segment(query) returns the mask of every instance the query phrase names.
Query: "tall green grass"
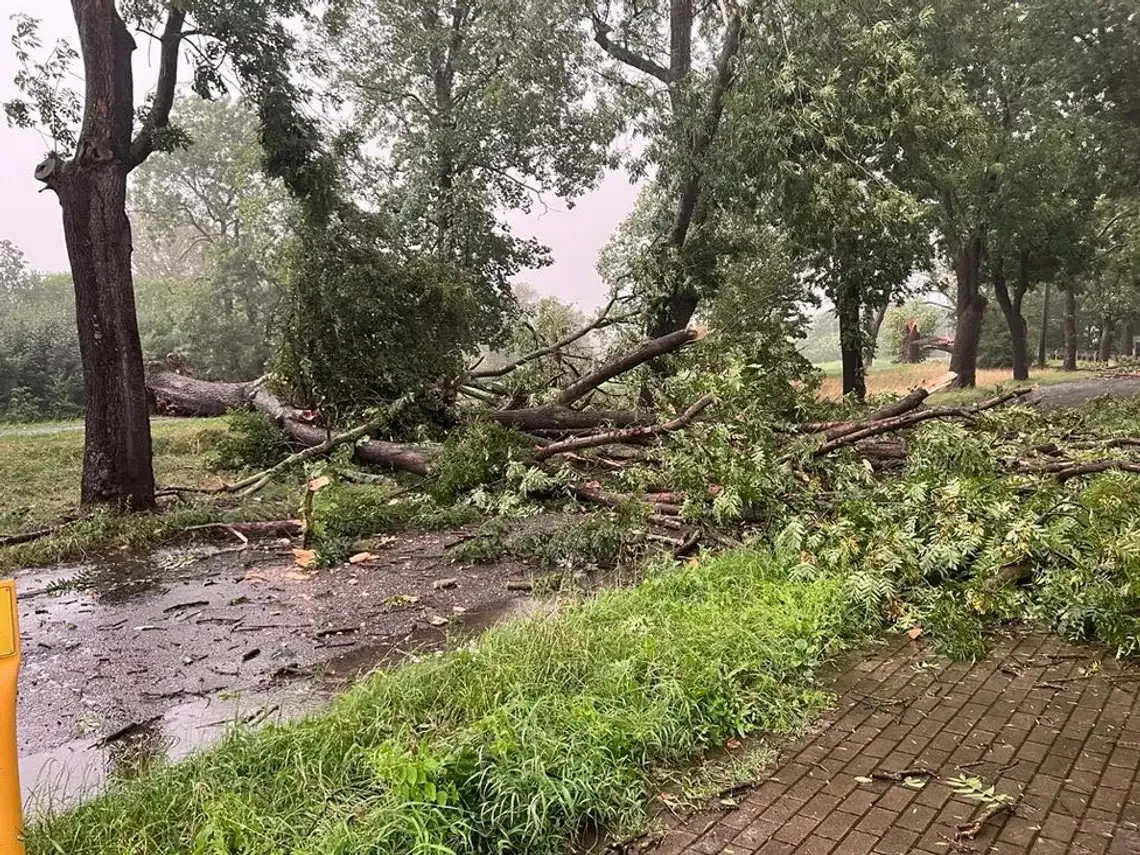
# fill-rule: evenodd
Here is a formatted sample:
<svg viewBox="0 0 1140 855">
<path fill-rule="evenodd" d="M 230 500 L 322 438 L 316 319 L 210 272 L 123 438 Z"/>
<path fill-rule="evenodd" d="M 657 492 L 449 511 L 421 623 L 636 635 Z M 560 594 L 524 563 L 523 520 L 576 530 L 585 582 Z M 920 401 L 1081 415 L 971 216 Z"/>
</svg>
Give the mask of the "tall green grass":
<svg viewBox="0 0 1140 855">
<path fill-rule="evenodd" d="M 120 784 L 95 801 L 30 826 L 27 841 L 29 854 L 202 855 L 378 855 L 382 853 L 562 853 L 568 839 L 591 827 L 626 830 L 642 822 L 657 771 L 682 765 L 739 734 L 794 729 L 827 702 L 812 677 L 825 660 L 861 629 L 836 578 L 791 582 L 765 554 L 737 553 L 699 564 L 654 572 L 638 588 L 607 591 L 548 616 L 508 624 L 487 632 L 474 646 L 373 676 L 341 698 L 330 711 L 295 724 L 236 734 L 222 745 L 193 759 Z"/>
</svg>

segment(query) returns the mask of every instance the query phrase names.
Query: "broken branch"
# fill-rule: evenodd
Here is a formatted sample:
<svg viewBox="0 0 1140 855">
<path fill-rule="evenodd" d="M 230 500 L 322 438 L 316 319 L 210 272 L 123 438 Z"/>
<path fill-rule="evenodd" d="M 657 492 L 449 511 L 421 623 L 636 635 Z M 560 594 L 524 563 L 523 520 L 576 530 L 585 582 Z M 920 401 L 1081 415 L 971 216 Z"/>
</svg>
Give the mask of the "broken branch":
<svg viewBox="0 0 1140 855">
<path fill-rule="evenodd" d="M 706 335 L 705 331 L 684 328 L 644 343 L 630 352 L 600 367 L 563 390 L 555 400 L 555 405 L 568 406 L 611 379 L 636 368 L 658 357 L 678 350 L 689 344 L 698 341 Z"/>
<path fill-rule="evenodd" d="M 604 445 L 624 443 L 678 430 L 686 426 L 714 401 L 714 396 L 708 394 L 699 399 L 684 412 L 670 421 L 655 425 L 629 428 L 574 438 L 549 444 L 538 449 L 535 453 L 535 458 L 541 460 L 566 452 L 574 452 Z"/>
</svg>

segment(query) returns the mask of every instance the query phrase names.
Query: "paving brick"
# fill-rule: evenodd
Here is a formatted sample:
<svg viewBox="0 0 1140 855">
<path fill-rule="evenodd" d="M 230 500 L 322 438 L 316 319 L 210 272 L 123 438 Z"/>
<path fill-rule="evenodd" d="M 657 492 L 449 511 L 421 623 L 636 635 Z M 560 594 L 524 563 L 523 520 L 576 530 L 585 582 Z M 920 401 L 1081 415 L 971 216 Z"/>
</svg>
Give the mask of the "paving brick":
<svg viewBox="0 0 1140 855">
<path fill-rule="evenodd" d="M 1029 855 L 1069 855 L 1070 851 L 1067 844 L 1059 841 L 1043 838 L 1038 838 L 1029 851 Z"/>
<path fill-rule="evenodd" d="M 1046 817 L 1042 824 L 1040 836 L 1066 843 L 1071 841 L 1077 830 L 1079 822 L 1074 818 L 1057 813 L 1053 813 Z"/>
<path fill-rule="evenodd" d="M 818 820 L 801 815 L 797 815 L 790 820 L 774 835 L 774 839 L 791 844 L 798 844 L 806 838 L 819 823 Z"/>
<path fill-rule="evenodd" d="M 848 833 L 859 821 L 859 816 L 836 811 L 821 822 L 814 831 L 815 835 L 838 841 Z"/>
<path fill-rule="evenodd" d="M 787 743 L 775 768 L 766 772 L 766 782 L 743 798 L 740 808 L 727 814 L 703 816 L 668 834 L 652 853 L 666 855 L 945 855 L 954 825 L 977 815 L 982 808 L 956 798 L 940 780 L 964 772 L 994 783 L 1002 793 L 1019 794 L 1024 811 L 989 823 L 975 842 L 976 850 L 1007 855 L 1137 855 L 1140 851 L 1140 685 L 1109 682 L 1121 667 L 1105 657 L 1099 673 L 1065 683 L 1062 691 L 1041 688 L 1037 683 L 1084 676 L 1079 670 L 1102 658 L 1100 651 L 1029 633 L 1012 633 L 998 641 L 989 660 L 949 665 L 927 657 L 919 644 L 896 642 L 881 648 L 841 674 L 835 687 L 840 694 L 835 713 L 800 741 Z M 919 791 L 886 782 L 862 785 L 857 779 L 874 771 L 900 770 L 914 765 L 934 769 L 938 776 Z M 905 710 L 871 708 L 867 696 L 910 698 Z M 940 664 L 941 671 L 913 667 L 918 656 Z"/>
<path fill-rule="evenodd" d="M 1110 855 L 1134 855 L 1140 851 L 1140 830 L 1128 828 L 1119 828 L 1109 846 L 1109 850 Z"/>
<path fill-rule="evenodd" d="M 748 849 L 756 849 L 768 842 L 782 826 L 778 823 L 761 820 L 756 820 L 738 834 L 732 841 L 733 845 Z"/>
<path fill-rule="evenodd" d="M 881 807 L 872 807 L 860 820 L 856 825 L 857 829 L 868 833 L 878 838 L 882 837 L 893 825 L 897 817 L 897 813 Z"/>
<path fill-rule="evenodd" d="M 879 855 L 908 855 L 912 850 L 913 845 L 919 838 L 919 833 L 902 828 L 896 827 L 887 831 L 876 844 L 873 851 Z"/>
<path fill-rule="evenodd" d="M 821 792 L 816 795 L 801 808 L 800 815 L 809 817 L 818 820 L 823 820 L 833 812 L 841 801 L 841 797 L 827 792 Z"/>
<path fill-rule="evenodd" d="M 907 806 L 911 803 L 917 794 L 915 790 L 903 785 L 897 785 L 892 787 L 877 800 L 876 807 L 884 808 L 898 814 L 902 813 Z"/>
<path fill-rule="evenodd" d="M 878 840 L 874 835 L 856 830 L 844 837 L 836 851 L 841 852 L 845 855 L 866 855 L 871 852 Z"/>
<path fill-rule="evenodd" d="M 913 805 L 899 816 L 895 823 L 902 828 L 922 833 L 927 829 L 938 813 L 934 808 L 920 805 Z"/>
</svg>

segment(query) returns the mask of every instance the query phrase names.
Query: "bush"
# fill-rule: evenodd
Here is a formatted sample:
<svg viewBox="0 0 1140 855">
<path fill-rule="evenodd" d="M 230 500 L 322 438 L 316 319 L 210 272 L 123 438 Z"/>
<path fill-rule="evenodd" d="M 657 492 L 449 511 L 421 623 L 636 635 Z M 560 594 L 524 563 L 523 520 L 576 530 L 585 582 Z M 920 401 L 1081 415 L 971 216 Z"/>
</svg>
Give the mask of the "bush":
<svg viewBox="0 0 1140 855">
<path fill-rule="evenodd" d="M 254 410 L 233 410 L 227 416 L 227 430 L 216 442 L 210 461 L 212 468 L 231 471 L 264 470 L 277 464 L 290 453 L 289 440 L 283 432 L 268 416 Z"/>
<path fill-rule="evenodd" d="M 627 540 L 628 532 L 611 519 L 601 517 L 571 524 L 551 531 L 534 533 L 519 539 L 510 545 L 514 553 L 530 558 L 542 566 L 567 568 L 612 567 L 617 564 Z"/>
</svg>

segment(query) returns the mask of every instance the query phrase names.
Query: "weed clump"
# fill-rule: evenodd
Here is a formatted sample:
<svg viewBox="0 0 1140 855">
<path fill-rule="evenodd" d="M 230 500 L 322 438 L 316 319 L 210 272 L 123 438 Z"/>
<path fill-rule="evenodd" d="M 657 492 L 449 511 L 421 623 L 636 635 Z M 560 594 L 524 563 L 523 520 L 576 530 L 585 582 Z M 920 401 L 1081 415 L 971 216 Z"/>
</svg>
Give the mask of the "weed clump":
<svg viewBox="0 0 1140 855">
<path fill-rule="evenodd" d="M 217 439 L 209 463 L 213 469 L 227 471 L 264 470 L 279 463 L 290 451 L 288 439 L 281 429 L 267 416 L 259 411 L 247 410 L 232 410 L 226 417 L 226 431 Z"/>
<path fill-rule="evenodd" d="M 630 533 L 616 521 L 607 517 L 597 517 L 585 521 L 572 523 L 546 532 L 536 532 L 518 539 L 511 547 L 515 553 L 528 558 L 545 567 L 575 568 L 596 567 L 611 568 L 618 563 L 623 549 L 630 537 Z"/>
</svg>

